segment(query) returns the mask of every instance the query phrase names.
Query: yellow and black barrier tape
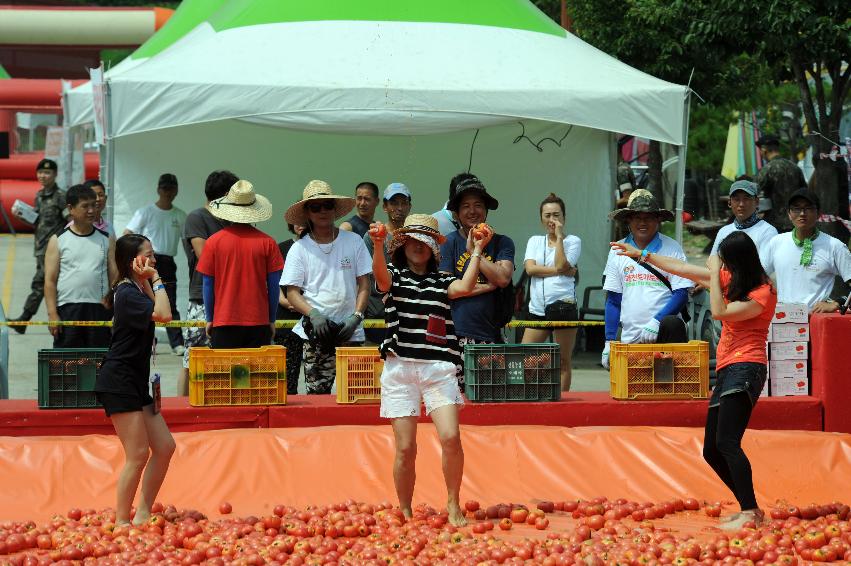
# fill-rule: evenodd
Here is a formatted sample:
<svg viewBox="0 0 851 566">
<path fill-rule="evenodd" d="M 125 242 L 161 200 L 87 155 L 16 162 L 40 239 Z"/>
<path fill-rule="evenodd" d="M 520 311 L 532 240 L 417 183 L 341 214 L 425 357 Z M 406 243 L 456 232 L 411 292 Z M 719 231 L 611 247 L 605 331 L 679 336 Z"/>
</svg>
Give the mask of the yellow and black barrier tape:
<svg viewBox="0 0 851 566">
<path fill-rule="evenodd" d="M 505 326 L 509 328 L 570 328 L 600 326 L 604 325 L 604 321 L 547 321 L 513 320 Z M 112 327 L 112 321 L 0 321 L 0 326 L 68 326 L 91 327 Z M 166 323 L 155 323 L 160 327 L 172 328 L 195 327 L 205 327 L 205 321 L 199 320 L 179 320 Z M 386 328 L 385 320 L 378 319 L 366 319 L 363 323 L 364 328 Z M 292 328 L 299 321 L 295 320 L 277 320 L 275 328 Z"/>
</svg>

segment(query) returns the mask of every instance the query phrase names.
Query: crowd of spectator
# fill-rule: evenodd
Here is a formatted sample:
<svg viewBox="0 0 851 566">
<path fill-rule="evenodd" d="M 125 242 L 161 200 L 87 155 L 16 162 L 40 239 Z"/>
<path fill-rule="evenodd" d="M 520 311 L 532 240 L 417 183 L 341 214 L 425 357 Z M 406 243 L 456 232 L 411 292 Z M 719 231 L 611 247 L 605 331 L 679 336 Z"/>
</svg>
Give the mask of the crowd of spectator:
<svg viewBox="0 0 851 566">
<path fill-rule="evenodd" d="M 288 346 L 288 391 L 295 394 L 302 365 L 307 393 L 329 393 L 335 381 L 334 348 L 341 345 L 382 344 L 399 339 L 391 330 L 362 328 L 364 318 L 385 318 L 387 297 L 373 276 L 373 258 L 379 250 L 386 265 L 394 265 L 390 244 L 414 212 L 412 190 L 402 182 L 390 183 L 382 192 L 374 181 L 358 182 L 353 197 L 336 193 L 322 180 L 311 181 L 283 216 L 293 237 L 278 244 L 254 225 L 273 217 L 271 202 L 230 171 L 213 171 L 205 182 L 205 204 L 187 214 L 172 204 L 178 192 L 178 178 L 167 172 L 158 177 L 156 201 L 136 211 L 123 233 L 144 235 L 152 246 L 156 267 L 169 298 L 172 319 L 179 319 L 176 297 L 178 247 L 183 246 L 189 269 L 188 320 L 206 320 L 206 328 L 168 329 L 169 343 L 175 354 L 183 355 L 184 371 L 179 380 L 178 393 L 187 393 L 188 347 L 253 347 L 274 342 Z M 115 279 L 115 232 L 103 214 L 107 198 L 104 185 L 94 179 L 63 192 L 56 184 L 56 163 L 46 158 L 38 164 L 37 177 L 43 186 L 36 196 L 35 250 L 36 272 L 20 321 L 31 319 L 44 295 L 50 320 L 105 321 L 113 316 L 103 301 Z M 813 312 L 830 312 L 839 308 L 832 294 L 835 276 L 851 282 L 851 253 L 845 244 L 818 229 L 820 200 L 803 186 L 785 195 L 784 219 L 792 231 L 781 232 L 758 212 L 760 185 L 744 178 L 731 184 L 729 204 L 734 219 L 719 232 L 710 254 L 716 256 L 721 242 L 736 231 L 746 233 L 757 247 L 763 268 L 775 280 L 780 302 L 806 303 Z M 606 345 L 600 363 L 608 367 L 609 342 L 616 339 L 630 343 L 683 342 L 687 335 L 683 312 L 690 295 L 701 290 L 692 281 L 612 251 L 604 269 Z M 522 268 L 530 278 L 529 319 L 543 321 L 577 320 L 576 282 L 582 245 L 579 237 L 569 233 L 570 205 L 552 192 L 540 202 L 538 214 L 542 230 L 527 241 Z M 474 289 L 450 300 L 454 332 L 461 352 L 466 344 L 500 343 L 516 263 L 514 241 L 504 233 L 493 233 L 481 250 Z M 467 172 L 452 177 L 444 207 L 430 216 L 441 234 L 439 253 L 434 255 L 437 271 L 462 280 L 474 254 L 476 231 L 487 227 L 488 214 L 500 204 L 477 175 Z M 618 175 L 629 194 L 609 216 L 627 231 L 623 242 L 647 253 L 686 260 L 681 244 L 661 233 L 661 223 L 673 220 L 673 213 L 663 208 L 649 191 L 635 188 L 633 175 Z M 576 329 L 529 328 L 522 342 L 556 341 L 561 348 L 563 390 L 569 390 Z M 51 327 L 55 347 L 107 346 L 111 336 L 104 327 Z M 379 203 L 385 216 L 386 239 L 377 241 L 370 233 Z M 774 197 L 781 193 L 781 174 L 768 170 L 762 177 L 774 179 Z M 294 329 L 274 329 L 275 320 L 297 320 Z M 456 363 L 457 380 L 463 385 L 463 362 Z M 766 167 L 780 168 L 773 157 Z"/>
</svg>

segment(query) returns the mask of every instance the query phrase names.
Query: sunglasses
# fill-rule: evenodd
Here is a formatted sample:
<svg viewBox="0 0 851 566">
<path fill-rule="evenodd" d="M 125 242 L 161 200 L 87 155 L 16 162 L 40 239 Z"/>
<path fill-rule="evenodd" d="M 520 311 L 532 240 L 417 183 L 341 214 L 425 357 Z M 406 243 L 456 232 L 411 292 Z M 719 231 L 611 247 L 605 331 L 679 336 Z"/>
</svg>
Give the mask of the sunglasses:
<svg viewBox="0 0 851 566">
<path fill-rule="evenodd" d="M 307 210 L 313 213 L 317 213 L 323 210 L 331 210 L 335 209 L 336 205 L 335 201 L 329 200 L 320 202 L 307 204 L 305 205 Z"/>
</svg>

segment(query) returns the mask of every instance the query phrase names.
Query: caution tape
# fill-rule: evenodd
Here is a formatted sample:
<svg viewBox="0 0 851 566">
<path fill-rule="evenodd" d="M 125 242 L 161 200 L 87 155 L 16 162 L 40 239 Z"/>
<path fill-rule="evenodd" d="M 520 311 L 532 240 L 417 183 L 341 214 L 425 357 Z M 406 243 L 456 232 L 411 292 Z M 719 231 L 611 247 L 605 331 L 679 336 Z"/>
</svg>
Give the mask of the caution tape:
<svg viewBox="0 0 851 566">
<path fill-rule="evenodd" d="M 568 328 L 604 326 L 604 321 L 547 321 L 513 320 L 506 325 L 507 328 Z M 112 321 L 0 321 L 0 326 L 66 326 L 89 327 L 112 327 Z M 204 328 L 207 322 L 200 320 L 179 320 L 166 323 L 156 323 L 157 327 L 174 328 Z M 363 321 L 363 328 L 386 328 L 385 320 L 378 319 L 367 319 Z M 275 324 L 276 328 L 293 328 L 298 320 L 278 320 Z"/>
</svg>

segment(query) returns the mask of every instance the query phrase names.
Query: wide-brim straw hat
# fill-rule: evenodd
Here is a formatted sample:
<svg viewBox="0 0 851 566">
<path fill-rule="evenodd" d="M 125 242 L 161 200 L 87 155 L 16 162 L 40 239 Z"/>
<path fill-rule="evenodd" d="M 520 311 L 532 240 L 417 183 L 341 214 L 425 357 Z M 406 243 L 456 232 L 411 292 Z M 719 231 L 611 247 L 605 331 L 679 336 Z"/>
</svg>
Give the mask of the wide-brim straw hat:
<svg viewBox="0 0 851 566">
<path fill-rule="evenodd" d="M 307 225 L 308 221 L 307 211 L 305 205 L 315 200 L 336 200 L 335 207 L 335 220 L 341 218 L 350 212 L 355 207 L 355 198 L 333 194 L 329 184 L 320 180 L 311 180 L 303 190 L 303 198 L 288 208 L 285 214 L 285 219 L 287 223 L 295 225 Z"/>
<path fill-rule="evenodd" d="M 273 208 L 271 202 L 261 195 L 255 193 L 252 183 L 246 180 L 239 180 L 232 186 L 224 197 L 210 201 L 208 208 L 211 214 L 216 217 L 233 223 L 250 224 L 268 220 L 273 215 Z"/>
<path fill-rule="evenodd" d="M 439 226 L 438 222 L 432 215 L 426 214 L 412 214 L 407 216 L 402 227 L 394 231 L 392 239 L 388 247 L 388 254 L 392 257 L 393 253 L 400 247 L 410 238 L 415 239 L 424 243 L 430 247 L 434 255 L 436 261 L 440 262 L 440 245 L 444 243 L 446 239 L 439 230 Z"/>
<path fill-rule="evenodd" d="M 649 213 L 656 214 L 661 222 L 674 220 L 674 214 L 670 211 L 660 207 L 655 197 L 648 191 L 644 189 L 637 189 L 631 193 L 626 208 L 616 210 L 608 214 L 609 218 L 614 220 L 627 221 L 632 214 L 639 213 Z"/>
</svg>

